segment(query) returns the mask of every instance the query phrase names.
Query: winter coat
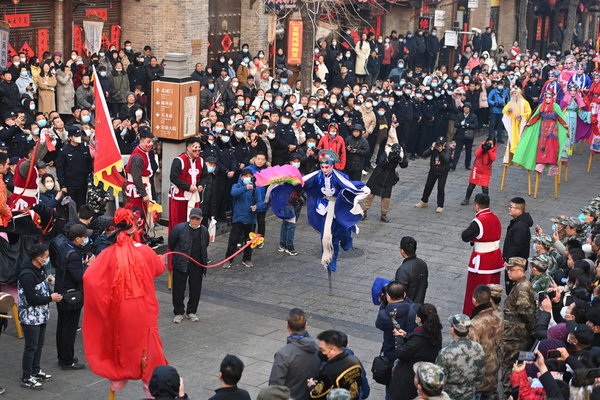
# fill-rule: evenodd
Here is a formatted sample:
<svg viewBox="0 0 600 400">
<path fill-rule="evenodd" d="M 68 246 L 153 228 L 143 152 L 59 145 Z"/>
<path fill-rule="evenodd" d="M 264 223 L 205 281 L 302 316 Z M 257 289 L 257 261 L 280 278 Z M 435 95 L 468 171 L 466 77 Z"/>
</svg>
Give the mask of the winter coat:
<svg viewBox="0 0 600 400">
<path fill-rule="evenodd" d="M 354 71 L 356 75 L 367 75 L 366 66 L 367 59 L 370 54 L 370 46 L 367 41 L 363 42 L 359 41 L 355 47 L 356 56 L 355 67 Z M 362 48 L 360 47 L 362 42 Z"/>
<path fill-rule="evenodd" d="M 43 77 L 40 75 L 37 79 L 35 83 L 38 90 L 38 111 L 44 113 L 48 113 L 56 110 L 56 102 L 55 89 L 57 85 L 57 78 L 53 75 L 47 75 Z"/>
<path fill-rule="evenodd" d="M 434 363 L 437 356 L 441 348 L 441 343 L 435 348 L 428 343 L 421 326 L 414 331 L 405 337 L 395 337 L 396 342 L 395 349 L 396 357 L 398 361 L 397 365 L 393 368 L 391 381 L 389 388 L 390 398 L 393 400 L 413 400 L 417 395 L 417 391 L 414 385 L 414 375 L 413 366 L 416 362 L 425 361 Z"/>
<path fill-rule="evenodd" d="M 58 70 L 56 74 L 57 83 L 56 90 L 56 111 L 60 114 L 71 114 L 73 110 L 71 110 L 74 105 L 75 99 L 75 89 L 73 83 L 73 77 L 72 73 L 67 75 L 64 71 Z"/>
<path fill-rule="evenodd" d="M 367 137 L 375 130 L 376 124 L 376 116 L 372 108 L 368 108 L 363 105 L 361 107 L 361 111 L 363 123 L 365 130 L 363 133 L 363 137 Z"/>
<path fill-rule="evenodd" d="M 324 149 L 328 149 L 332 150 L 337 153 L 340 159 L 340 162 L 335 164 L 334 167 L 339 170 L 344 170 L 346 163 L 346 148 L 344 139 L 340 135 L 336 135 L 334 139 L 330 137 L 332 136 L 327 134 L 321 138 L 317 147 L 320 150 Z"/>
<path fill-rule="evenodd" d="M 395 276 L 395 280 L 405 286 L 406 288 L 407 295 L 413 302 L 423 304 L 425 301 L 426 293 L 428 286 L 428 268 L 426 263 L 421 259 L 415 256 L 415 257 L 406 258 L 397 270 Z"/>
<path fill-rule="evenodd" d="M 458 138 L 464 138 L 466 130 L 471 130 L 473 131 L 477 129 L 479 124 L 477 117 L 475 113 L 471 112 L 467 115 L 464 114 L 464 112 L 457 113 L 455 118 L 456 136 Z M 462 123 L 464 120 L 464 124 Z"/>
<path fill-rule="evenodd" d="M 368 75 L 373 76 L 371 77 L 377 78 L 379 75 L 380 69 L 380 65 L 379 58 L 374 58 L 370 56 L 369 56 L 367 60 L 366 68 Z"/>
<path fill-rule="evenodd" d="M 46 278 L 47 278 L 44 267 L 38 268 L 34 266 L 31 262 L 27 262 L 22 268 L 19 274 L 18 283 L 18 312 L 20 324 L 31 325 L 41 325 L 47 323 L 49 319 L 49 304 L 51 301 L 51 292 Z"/>
<path fill-rule="evenodd" d="M 320 361 L 317 355 L 318 350 L 318 346 L 315 340 L 305 331 L 301 331 L 290 335 L 287 339 L 287 344 L 281 348 L 275 353 L 274 360 L 269 379 L 269 386 L 284 386 L 290 389 L 292 399 L 307 399 L 309 394 L 309 389 L 306 384 L 307 378 L 315 378 L 318 373 L 320 365 Z"/>
<path fill-rule="evenodd" d="M 479 390 L 484 391 L 495 391 L 498 379 L 498 372 L 501 360 L 501 344 L 503 332 L 503 321 L 498 314 L 493 312 L 491 305 L 486 304 L 475 307 L 473 311 L 472 324 L 469 330 L 468 338 L 478 343 L 483 347 L 485 354 L 484 378 Z"/>
<path fill-rule="evenodd" d="M 241 175 L 237 183 L 232 186 L 231 191 L 231 195 L 233 199 L 233 214 L 232 223 L 257 224 L 256 211 L 252 211 L 251 206 L 256 205 L 258 207 L 263 205 L 264 199 L 261 192 L 255 187 L 249 191 L 246 186 L 242 181 Z"/>
<path fill-rule="evenodd" d="M 437 149 L 431 150 L 430 146 L 422 155 L 424 157 L 430 157 L 430 170 L 437 174 L 443 174 L 448 172 L 450 168 L 450 151 L 448 147 L 446 147 L 440 152 L 437 151 Z"/>
<path fill-rule="evenodd" d="M 489 184 L 492 172 L 492 163 L 496 160 L 497 154 L 497 146 L 494 146 L 490 151 L 484 151 L 482 146 L 485 141 L 475 150 L 475 160 L 469 178 L 469 182 L 478 186 L 489 186 Z"/>
<path fill-rule="evenodd" d="M 168 243 L 170 251 L 172 251 L 190 255 L 192 248 L 192 229 L 187 221 L 184 221 L 174 226 L 168 238 Z M 200 225 L 200 239 L 201 257 L 196 261 L 207 266 L 208 260 L 207 248 L 209 243 L 209 236 L 207 228 L 203 225 Z M 172 257 L 172 265 L 174 269 L 180 272 L 187 272 L 190 260 L 182 255 L 174 254 Z M 191 268 L 202 268 L 206 274 L 206 268 L 195 265 Z"/>
<path fill-rule="evenodd" d="M 398 166 L 405 169 L 408 165 L 408 160 L 405 156 L 400 163 L 398 160 L 392 159 L 388 156 L 381 162 L 377 165 L 366 184 L 370 189 L 372 194 L 385 198 L 391 198 L 392 187 L 399 181 L 399 177 L 395 170 Z"/>
<path fill-rule="evenodd" d="M 375 325 L 379 329 L 383 331 L 383 343 L 381 353 L 389 360 L 393 362 L 396 358 L 395 351 L 395 339 L 393 334 L 394 326 L 392 322 L 392 317 L 399 324 L 401 328 L 408 333 L 411 333 L 417 326 L 415 320 L 416 312 L 413 306 L 413 302 L 409 300 L 387 304 L 387 306 L 379 310 Z"/>
<path fill-rule="evenodd" d="M 533 226 L 533 221 L 529 213 L 525 212 L 524 213 L 510 221 L 507 231 L 502 251 L 504 259 L 507 260 L 511 257 L 521 257 L 526 259 L 529 257 L 531 237 L 530 227 Z"/>
<path fill-rule="evenodd" d="M 130 93 L 129 86 L 129 80 L 126 74 L 122 72 L 113 71 L 109 76 L 113 86 L 114 90 L 109 98 L 109 102 L 114 103 L 125 103 L 128 93 Z"/>
<path fill-rule="evenodd" d="M 353 171 L 362 170 L 364 165 L 364 158 L 368 155 L 369 151 L 369 144 L 365 138 L 361 136 L 357 137 L 350 135 L 345 139 L 346 149 L 346 162 L 345 169 L 348 171 Z"/>
<path fill-rule="evenodd" d="M 265 212 L 267 211 L 269 207 L 268 203 L 263 202 L 259 205 L 257 205 L 257 212 Z M 267 167 L 267 165 L 264 165 L 262 169 L 253 164 L 251 164 L 247 166 L 247 168 L 252 170 L 253 174 L 255 174 L 260 171 Z M 266 194 L 267 186 L 260 186 L 255 189 L 260 192 L 261 192 L 261 196 L 264 200 Z"/>
</svg>

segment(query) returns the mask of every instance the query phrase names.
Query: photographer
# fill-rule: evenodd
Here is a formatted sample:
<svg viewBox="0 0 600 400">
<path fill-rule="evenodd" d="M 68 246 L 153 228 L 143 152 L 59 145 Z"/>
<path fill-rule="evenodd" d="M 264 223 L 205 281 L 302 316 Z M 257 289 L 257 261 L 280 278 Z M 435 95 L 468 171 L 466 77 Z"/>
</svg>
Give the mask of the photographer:
<svg viewBox="0 0 600 400">
<path fill-rule="evenodd" d="M 474 113 L 471 112 L 472 106 L 470 102 L 465 102 L 463 106 L 463 111 L 458 113 L 455 118 L 456 134 L 455 138 L 456 144 L 456 150 L 455 150 L 451 169 L 455 170 L 460 158 L 463 148 L 465 148 L 465 169 L 469 170 L 470 168 L 472 148 L 474 138 L 476 130 L 479 124 L 477 117 Z"/>
<path fill-rule="evenodd" d="M 363 220 L 367 219 L 367 213 L 375 196 L 381 196 L 381 222 L 391 222 L 386 215 L 390 209 L 390 200 L 392 196 L 392 189 L 400 179 L 396 170 L 397 167 L 404 168 L 408 167 L 408 158 L 404 156 L 404 149 L 399 143 L 394 143 L 391 150 L 385 159 L 378 164 L 367 182 L 367 186 L 371 189 L 371 193 L 367 197 L 363 206 L 364 213 Z"/>
<path fill-rule="evenodd" d="M 359 124 L 355 124 L 351 126 L 351 136 L 346 137 L 346 167 L 345 172 L 352 181 L 361 181 L 363 168 L 365 160 L 369 152 L 369 143 L 362 135 L 365 130 L 363 126 Z"/>
<path fill-rule="evenodd" d="M 473 165 L 472 170 L 469 176 L 469 184 L 466 192 L 466 196 L 461 205 L 465 205 L 469 204 L 470 198 L 476 186 L 478 185 L 482 187 L 482 192 L 489 195 L 489 183 L 492 171 L 492 163 L 496 160 L 497 154 L 497 147 L 494 139 L 487 139 L 479 146 L 475 152 L 475 161 Z"/>
<path fill-rule="evenodd" d="M 428 200 L 436 181 L 438 182 L 437 205 L 436 212 L 441 214 L 444 210 L 445 186 L 448 173 L 450 166 L 450 151 L 447 145 L 445 137 L 439 136 L 436 142 L 432 143 L 431 147 L 423 152 L 422 157 L 430 157 L 430 168 L 422 197 L 420 202 L 415 205 L 416 208 L 428 207 Z"/>
</svg>

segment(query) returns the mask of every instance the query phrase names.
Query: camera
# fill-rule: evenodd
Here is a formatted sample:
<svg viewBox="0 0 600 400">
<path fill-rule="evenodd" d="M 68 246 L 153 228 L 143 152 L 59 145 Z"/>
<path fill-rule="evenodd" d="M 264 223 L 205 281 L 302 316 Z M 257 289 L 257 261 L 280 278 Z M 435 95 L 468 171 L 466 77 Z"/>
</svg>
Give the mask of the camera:
<svg viewBox="0 0 600 400">
<path fill-rule="evenodd" d="M 488 141 L 486 141 L 486 142 L 481 145 L 483 146 L 481 146 L 484 151 L 488 151 L 492 149 L 493 145 Z"/>
</svg>

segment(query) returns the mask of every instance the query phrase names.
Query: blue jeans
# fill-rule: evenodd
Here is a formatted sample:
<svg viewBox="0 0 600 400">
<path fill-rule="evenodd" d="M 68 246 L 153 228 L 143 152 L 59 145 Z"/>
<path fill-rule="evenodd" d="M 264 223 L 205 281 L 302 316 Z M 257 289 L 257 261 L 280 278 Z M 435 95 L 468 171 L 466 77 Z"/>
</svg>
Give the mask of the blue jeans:
<svg viewBox="0 0 600 400">
<path fill-rule="evenodd" d="M 503 114 L 498 114 L 491 112 L 489 119 L 489 130 L 488 139 L 494 139 L 494 138 L 498 141 L 502 140 L 503 125 L 502 120 Z"/>
<path fill-rule="evenodd" d="M 290 222 L 282 219 L 280 234 L 280 245 L 292 248 L 294 247 L 294 242 L 296 226 L 295 222 Z M 285 213 L 291 213 L 293 212 L 296 218 L 296 221 L 298 220 L 302 206 L 294 206 L 288 205 L 285 209 Z"/>
<path fill-rule="evenodd" d="M 24 332 L 25 343 L 22 361 L 22 378 L 26 379 L 40 371 L 40 366 L 41 356 L 45 338 L 46 324 L 36 325 L 30 325 L 22 324 L 23 334 Z"/>
</svg>

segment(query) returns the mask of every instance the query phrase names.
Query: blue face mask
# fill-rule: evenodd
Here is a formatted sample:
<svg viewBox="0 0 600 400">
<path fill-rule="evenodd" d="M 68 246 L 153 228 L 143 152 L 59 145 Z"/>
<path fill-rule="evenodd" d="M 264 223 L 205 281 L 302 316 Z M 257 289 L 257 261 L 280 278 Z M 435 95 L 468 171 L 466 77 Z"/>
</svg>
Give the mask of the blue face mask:
<svg viewBox="0 0 600 400">
<path fill-rule="evenodd" d="M 281 100 L 276 100 L 275 103 L 276 106 L 281 107 L 283 105 L 283 101 Z"/>
<path fill-rule="evenodd" d="M 86 246 L 89 242 L 90 241 L 89 237 L 85 237 L 83 241 L 82 246 Z"/>
<path fill-rule="evenodd" d="M 35 111 L 35 105 L 36 104 L 32 103 L 29 105 L 29 109 L 33 111 L 34 109 Z"/>
<path fill-rule="evenodd" d="M 384 116 L 385 115 L 385 111 L 378 111 L 378 115 L 380 116 Z"/>
<path fill-rule="evenodd" d="M 215 85 L 213 84 L 209 84 L 208 86 L 209 90 L 213 90 Z"/>
<path fill-rule="evenodd" d="M 316 143 L 310 142 L 308 142 L 307 145 L 308 148 L 314 148 L 316 147 Z"/>
<path fill-rule="evenodd" d="M 244 177 L 243 179 L 243 183 L 247 185 L 252 184 L 252 177 Z"/>
<path fill-rule="evenodd" d="M 48 258 L 50 257 L 46 258 L 42 264 L 42 266 L 48 266 L 50 263 L 50 259 Z"/>
<path fill-rule="evenodd" d="M 92 117 L 85 115 L 87 116 L 82 116 L 81 119 L 83 123 L 89 123 L 91 118 Z"/>
<path fill-rule="evenodd" d="M 207 166 L 207 171 L 210 173 L 214 173 L 216 169 L 216 167 L 212 166 Z"/>
<path fill-rule="evenodd" d="M 300 163 L 298 162 L 292 162 L 291 165 L 297 168 L 300 168 Z"/>
<path fill-rule="evenodd" d="M 39 120 L 37 123 L 40 128 L 42 128 L 46 127 L 47 123 L 47 122 L 44 118 L 43 120 Z"/>
</svg>

